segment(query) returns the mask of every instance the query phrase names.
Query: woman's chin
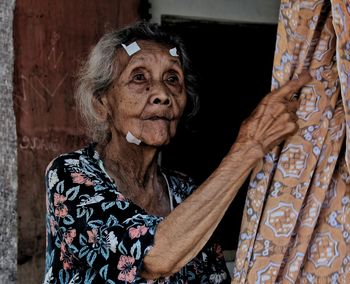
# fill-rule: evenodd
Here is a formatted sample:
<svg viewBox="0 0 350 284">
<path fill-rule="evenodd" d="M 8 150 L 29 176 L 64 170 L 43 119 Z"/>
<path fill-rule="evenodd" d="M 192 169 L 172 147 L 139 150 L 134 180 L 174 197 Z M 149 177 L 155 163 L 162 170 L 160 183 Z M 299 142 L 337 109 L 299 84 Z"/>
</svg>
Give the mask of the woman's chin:
<svg viewBox="0 0 350 284">
<path fill-rule="evenodd" d="M 159 135 L 161 136 L 151 137 L 146 137 L 143 139 L 140 140 L 146 145 L 156 147 L 161 147 L 169 144 L 171 139 L 169 135 Z"/>
</svg>

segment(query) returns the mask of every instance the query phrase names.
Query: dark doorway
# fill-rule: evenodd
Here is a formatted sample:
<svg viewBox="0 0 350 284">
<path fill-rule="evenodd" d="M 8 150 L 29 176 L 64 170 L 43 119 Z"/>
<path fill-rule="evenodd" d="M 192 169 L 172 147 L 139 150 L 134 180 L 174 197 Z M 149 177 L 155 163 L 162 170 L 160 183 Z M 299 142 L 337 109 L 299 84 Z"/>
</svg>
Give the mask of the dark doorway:
<svg viewBox="0 0 350 284">
<path fill-rule="evenodd" d="M 190 19 L 171 16 L 163 16 L 161 24 L 165 28 L 182 36 L 185 41 L 188 51 L 193 62 L 193 68 L 198 77 L 198 88 L 200 99 L 200 112 L 190 125 L 191 132 L 180 126 L 177 137 L 163 152 L 163 166 L 178 170 L 195 178 L 198 183 L 204 181 L 217 166 L 228 151 L 235 139 L 241 123 L 251 112 L 264 95 L 270 90 L 273 59 L 276 37 L 277 25 L 263 24 L 232 23 Z M 236 250 L 248 182 L 246 181 L 218 228 L 214 236 L 220 240 L 225 250 Z"/>
</svg>

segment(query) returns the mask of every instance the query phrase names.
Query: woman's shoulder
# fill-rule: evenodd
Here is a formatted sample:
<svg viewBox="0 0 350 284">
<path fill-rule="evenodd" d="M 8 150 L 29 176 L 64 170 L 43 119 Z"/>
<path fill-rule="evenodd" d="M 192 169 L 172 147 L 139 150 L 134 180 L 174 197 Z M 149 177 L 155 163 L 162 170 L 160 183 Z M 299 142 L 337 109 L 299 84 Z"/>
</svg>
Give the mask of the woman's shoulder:
<svg viewBox="0 0 350 284">
<path fill-rule="evenodd" d="M 85 191 L 93 190 L 92 192 L 109 190 L 108 191 L 116 194 L 116 189 L 112 180 L 104 170 L 103 163 L 94 147 L 89 145 L 88 147 L 72 152 L 59 155 L 48 165 L 45 176 L 46 186 L 48 190 L 50 190 L 59 184 L 61 191 L 65 189 L 69 190 L 73 187 L 85 187 Z"/>
<path fill-rule="evenodd" d="M 103 188 L 102 184 L 110 182 L 109 178 L 105 172 L 99 156 L 95 150 L 93 146 L 90 145 L 85 148 L 71 152 L 62 154 L 58 156 L 51 161 L 47 167 L 45 175 L 47 180 L 49 181 L 49 185 L 53 177 L 58 177 L 53 180 L 72 180 L 73 183 L 76 183 L 88 185 L 94 185 L 95 189 L 98 190 Z"/>
<path fill-rule="evenodd" d="M 94 145 L 88 145 L 87 147 L 77 150 L 71 152 L 63 153 L 57 156 L 51 160 L 47 167 L 46 172 L 47 173 L 50 169 L 55 168 L 78 167 L 82 166 L 82 163 L 94 163 L 99 160 L 98 154 L 94 149 Z"/>
</svg>

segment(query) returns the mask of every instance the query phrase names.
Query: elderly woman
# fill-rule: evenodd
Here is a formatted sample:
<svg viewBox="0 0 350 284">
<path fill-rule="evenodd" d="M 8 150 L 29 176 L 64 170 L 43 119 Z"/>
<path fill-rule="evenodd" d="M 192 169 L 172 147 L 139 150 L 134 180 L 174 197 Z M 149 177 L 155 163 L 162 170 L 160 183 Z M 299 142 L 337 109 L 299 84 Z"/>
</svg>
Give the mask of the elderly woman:
<svg viewBox="0 0 350 284">
<path fill-rule="evenodd" d="M 161 147 L 168 144 L 176 133 L 177 126 L 183 117 L 193 114 L 197 106 L 197 97 L 193 89 L 193 79 L 189 69 L 189 61 L 181 40 L 162 31 L 159 26 L 143 22 L 103 36 L 91 53 L 82 71 L 77 96 L 77 101 L 95 143 L 81 150 L 59 156 L 48 167 L 46 175 L 47 195 L 47 247 L 45 283 L 226 283 L 230 281 L 220 247 L 208 241 L 237 192 L 255 164 L 268 150 L 282 141 L 297 129 L 295 110 L 297 102 L 292 100 L 293 94 L 309 79 L 308 75 L 302 76 L 276 91 L 267 95 L 254 112 L 243 124 L 236 141 L 217 169 L 203 184 L 196 188 L 192 180 L 184 175 L 161 168 L 157 162 L 157 155 Z"/>
</svg>

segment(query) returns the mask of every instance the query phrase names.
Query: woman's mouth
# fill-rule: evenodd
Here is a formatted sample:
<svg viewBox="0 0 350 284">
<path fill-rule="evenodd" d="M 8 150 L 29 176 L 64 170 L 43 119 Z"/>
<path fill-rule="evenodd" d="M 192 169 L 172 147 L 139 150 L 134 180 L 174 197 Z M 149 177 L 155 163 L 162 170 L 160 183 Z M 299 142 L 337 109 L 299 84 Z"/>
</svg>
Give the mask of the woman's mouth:
<svg viewBox="0 0 350 284">
<path fill-rule="evenodd" d="M 153 116 L 146 119 L 154 121 L 158 120 L 162 120 L 167 121 L 171 122 L 169 121 L 173 120 L 167 117 L 161 116 Z"/>
</svg>

